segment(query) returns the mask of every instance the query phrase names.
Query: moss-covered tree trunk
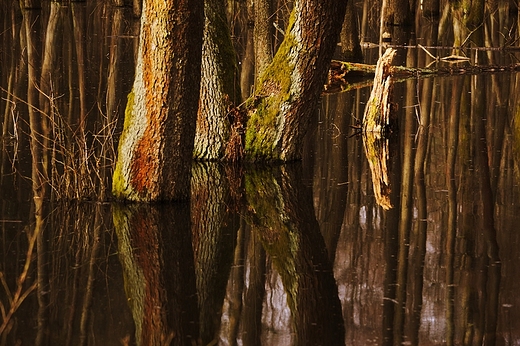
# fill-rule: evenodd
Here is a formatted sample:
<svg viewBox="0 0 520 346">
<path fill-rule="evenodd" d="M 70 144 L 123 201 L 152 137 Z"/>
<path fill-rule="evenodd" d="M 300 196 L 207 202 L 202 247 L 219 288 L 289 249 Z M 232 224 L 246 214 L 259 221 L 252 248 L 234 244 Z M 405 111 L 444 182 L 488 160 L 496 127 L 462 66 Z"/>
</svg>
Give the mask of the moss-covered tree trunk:
<svg viewBox="0 0 520 346">
<path fill-rule="evenodd" d="M 235 54 L 226 18 L 224 0 L 205 0 L 205 21 L 202 51 L 202 65 L 199 107 L 195 140 L 194 155 L 196 159 L 211 160 L 222 159 L 225 153 L 226 145 L 230 136 L 231 120 L 228 116 L 228 109 L 231 103 L 236 103 L 240 94 L 238 83 Z"/>
<path fill-rule="evenodd" d="M 273 60 L 257 78 L 255 94 L 249 107 L 250 111 L 246 134 L 245 153 L 247 160 L 288 161 L 300 158 L 303 139 L 310 119 L 317 111 L 317 107 L 326 78 L 330 61 L 337 44 L 346 7 L 346 1 L 326 0 L 296 0 L 293 9 L 284 39 Z"/>
<path fill-rule="evenodd" d="M 189 194 L 191 162 L 192 157 L 199 95 L 201 54 L 203 21 L 203 0 L 144 0 L 143 5 L 140 38 L 135 77 L 132 91 L 128 98 L 123 132 L 120 139 L 117 162 L 113 180 L 113 193 L 116 198 L 138 201 L 170 200 L 187 198 Z"/>
</svg>

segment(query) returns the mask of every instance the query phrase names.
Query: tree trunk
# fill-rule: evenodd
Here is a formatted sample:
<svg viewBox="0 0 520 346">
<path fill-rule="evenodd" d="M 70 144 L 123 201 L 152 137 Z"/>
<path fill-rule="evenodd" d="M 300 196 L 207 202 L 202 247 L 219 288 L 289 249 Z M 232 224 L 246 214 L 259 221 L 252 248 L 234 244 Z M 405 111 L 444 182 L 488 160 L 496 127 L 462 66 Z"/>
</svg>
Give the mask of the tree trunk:
<svg viewBox="0 0 520 346">
<path fill-rule="evenodd" d="M 248 24 L 243 27 L 244 47 L 241 59 L 240 68 L 240 84 L 242 99 L 243 100 L 247 99 L 251 94 L 254 83 L 254 62 L 255 58 L 253 37 L 254 31 L 254 26 L 249 24 L 253 22 L 254 12 L 252 1 L 253 0 L 247 1 L 247 7 L 245 6 L 247 10 L 247 20 Z"/>
<path fill-rule="evenodd" d="M 346 13 L 344 19 L 340 37 L 341 41 L 341 46 L 342 58 L 347 61 L 356 62 L 361 62 L 363 59 L 363 55 L 361 49 L 359 37 L 359 30 L 357 22 L 357 17 L 353 1 L 348 1 Z"/>
<path fill-rule="evenodd" d="M 202 48 L 202 66 L 200 92 L 200 98 L 194 149 L 194 155 L 195 159 L 215 160 L 223 157 L 230 133 L 230 122 L 227 116 L 229 105 L 238 101 L 240 93 L 237 76 L 237 67 L 234 50 L 225 14 L 225 0 L 205 0 L 205 15 L 204 40 Z"/>
<path fill-rule="evenodd" d="M 336 47 L 346 7 L 346 1 L 322 0 L 304 1 L 300 0 L 295 3 L 286 32 L 285 37 L 272 62 L 257 79 L 255 94 L 248 106 L 251 114 L 247 126 L 245 149 L 246 160 L 287 161 L 300 159 L 303 139 L 310 119 L 316 112 L 332 55 Z"/>
<path fill-rule="evenodd" d="M 120 139 L 117 163 L 113 179 L 113 193 L 116 198 L 138 201 L 148 201 L 185 199 L 189 197 L 190 175 L 200 84 L 200 73 L 203 20 L 203 0 L 144 0 L 143 7 L 139 47 L 133 91 L 129 94 L 125 115 L 124 129 Z"/>
<path fill-rule="evenodd" d="M 254 0 L 254 40 L 255 66 L 256 75 L 260 75 L 267 66 L 271 63 L 273 55 L 271 21 L 271 0 Z"/>
</svg>

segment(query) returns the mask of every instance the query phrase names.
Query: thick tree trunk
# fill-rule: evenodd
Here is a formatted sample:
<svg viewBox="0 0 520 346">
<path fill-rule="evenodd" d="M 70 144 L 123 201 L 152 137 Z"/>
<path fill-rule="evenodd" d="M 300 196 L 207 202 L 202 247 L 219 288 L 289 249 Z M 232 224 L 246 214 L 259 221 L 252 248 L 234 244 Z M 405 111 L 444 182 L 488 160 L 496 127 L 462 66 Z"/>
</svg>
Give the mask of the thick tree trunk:
<svg viewBox="0 0 520 346">
<path fill-rule="evenodd" d="M 230 134 L 230 122 L 228 116 L 229 105 L 237 102 L 240 94 L 238 83 L 235 54 L 225 14 L 225 0 L 205 0 L 205 15 L 204 40 L 202 48 L 202 65 L 199 107 L 195 140 L 194 155 L 195 159 L 215 160 L 223 157 Z"/>
<path fill-rule="evenodd" d="M 245 149 L 246 159 L 252 161 L 266 160 L 271 161 L 288 161 L 300 158 L 303 139 L 307 129 L 310 118 L 315 114 L 327 74 L 330 61 L 336 47 L 346 7 L 346 1 L 325 0 L 321 1 L 296 1 L 284 39 L 272 62 L 257 79 L 255 94 L 249 107 L 251 112 L 247 127 Z"/>
<path fill-rule="evenodd" d="M 203 0 L 144 0 L 143 7 L 139 48 L 133 90 L 129 96 L 126 110 L 124 129 L 120 139 L 117 163 L 113 179 L 113 193 L 116 198 L 138 201 L 170 200 L 187 198 L 189 194 L 191 164 L 195 131 L 200 82 L 200 69 L 203 22 Z"/>
</svg>

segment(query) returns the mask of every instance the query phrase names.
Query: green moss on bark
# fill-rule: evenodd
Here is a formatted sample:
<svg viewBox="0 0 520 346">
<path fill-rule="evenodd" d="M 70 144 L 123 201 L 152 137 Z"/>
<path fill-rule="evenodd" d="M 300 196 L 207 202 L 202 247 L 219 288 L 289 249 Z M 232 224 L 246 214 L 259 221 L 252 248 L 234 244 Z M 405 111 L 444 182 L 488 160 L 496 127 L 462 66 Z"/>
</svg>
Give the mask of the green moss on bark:
<svg viewBox="0 0 520 346">
<path fill-rule="evenodd" d="M 122 145 L 125 141 L 128 134 L 129 129 L 133 123 L 135 115 L 133 111 L 134 103 L 134 93 L 132 90 L 128 95 L 127 99 L 127 103 L 125 111 L 125 116 L 123 130 L 119 142 L 118 154 L 118 158 L 116 162 L 116 166 L 113 174 L 112 183 L 112 191 L 113 195 L 117 198 L 123 198 L 123 192 L 129 188 L 130 188 L 128 182 L 125 178 L 123 171 L 123 160 L 119 158 L 122 156 Z"/>
<path fill-rule="evenodd" d="M 292 216 L 287 214 L 282 188 L 277 181 L 275 170 L 267 169 L 263 170 L 254 170 L 247 173 L 245 179 L 246 198 L 251 212 L 247 214 L 246 221 L 258 235 L 266 252 L 270 255 L 277 270 L 281 275 L 284 288 L 288 296 L 288 304 L 292 312 L 295 312 L 299 277 L 297 258 L 300 245 L 300 232 L 292 220 Z"/>
<path fill-rule="evenodd" d="M 266 67 L 262 74 L 258 79 L 255 94 L 252 98 L 261 97 L 262 99 L 251 114 L 249 119 L 245 139 L 245 151 L 247 159 L 253 161 L 265 160 L 266 161 L 275 161 L 280 159 L 280 153 L 279 132 L 282 130 L 279 123 L 282 116 L 283 107 L 291 101 L 292 96 L 292 76 L 294 72 L 295 66 L 292 58 L 295 54 L 298 43 L 290 30 L 294 24 L 294 13 L 291 17 L 285 38 L 278 50 L 271 64 Z"/>
</svg>

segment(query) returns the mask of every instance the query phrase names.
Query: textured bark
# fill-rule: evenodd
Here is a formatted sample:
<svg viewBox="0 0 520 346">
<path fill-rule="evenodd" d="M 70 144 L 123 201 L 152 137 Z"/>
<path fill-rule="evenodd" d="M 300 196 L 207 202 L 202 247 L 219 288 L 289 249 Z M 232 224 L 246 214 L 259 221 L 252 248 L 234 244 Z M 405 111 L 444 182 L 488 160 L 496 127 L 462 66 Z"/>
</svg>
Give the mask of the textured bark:
<svg viewBox="0 0 520 346">
<path fill-rule="evenodd" d="M 273 56 L 272 36 L 271 4 L 271 0 L 254 0 L 254 39 L 255 67 L 256 75 L 260 75 L 272 60 Z"/>
<path fill-rule="evenodd" d="M 363 132 L 383 133 L 390 122 L 392 106 L 391 100 L 392 102 L 391 94 L 392 90 L 391 67 L 392 62 L 396 54 L 395 50 L 390 48 L 386 50 L 385 54 L 379 59 L 376 68 L 374 80 L 374 85 L 369 99 L 367 103 L 363 117 Z"/>
<path fill-rule="evenodd" d="M 189 179 L 193 149 L 200 84 L 200 67 L 203 21 L 202 0 L 161 1 L 157 0 L 144 0 L 139 47 L 133 91 L 129 94 L 125 117 L 125 122 L 119 145 L 118 158 L 113 180 L 113 192 L 116 198 L 140 201 L 186 199 L 189 194 Z"/>
<path fill-rule="evenodd" d="M 346 13 L 344 19 L 340 37 L 341 41 L 341 50 L 343 58 L 347 61 L 357 62 L 361 62 L 363 59 L 363 55 L 361 49 L 359 37 L 359 32 L 357 18 L 354 3 L 353 1 L 348 1 Z"/>
<path fill-rule="evenodd" d="M 202 48 L 202 64 L 200 92 L 200 98 L 194 148 L 194 155 L 195 159 L 215 160 L 223 157 L 230 134 L 230 122 L 228 116 L 228 108 L 230 104 L 237 102 L 240 94 L 237 79 L 237 68 L 234 50 L 225 14 L 225 0 L 205 0 L 205 15 L 204 40 Z"/>
<path fill-rule="evenodd" d="M 199 300 L 200 322 L 200 337 L 204 345 L 210 344 L 220 329 L 220 313 L 222 309 L 226 288 L 226 280 L 229 276 L 233 258 L 233 247 L 239 222 L 234 216 L 235 212 L 228 207 L 232 205 L 229 184 L 219 163 L 198 163 L 193 166 L 192 175 L 191 214 L 197 290 Z"/>
<path fill-rule="evenodd" d="M 245 149 L 246 159 L 253 161 L 265 160 L 270 161 L 288 161 L 300 158 L 303 139 L 310 119 L 316 112 L 332 55 L 336 47 L 346 7 L 346 1 L 323 0 L 325 1 L 296 1 L 286 32 L 285 37 L 272 62 L 257 79 L 255 94 L 249 107 L 251 112 L 247 127 Z"/>
<path fill-rule="evenodd" d="M 379 60 L 376 69 L 374 81 L 374 86 L 366 106 L 363 118 L 363 142 L 367 159 L 371 170 L 374 193 L 377 203 L 386 210 L 392 208 L 390 197 L 389 159 L 389 155 L 388 141 L 384 137 L 390 123 L 392 108 L 392 94 L 393 82 L 389 72 L 392 60 L 395 55 L 395 50 L 391 49 L 387 49 L 385 53 Z"/>
</svg>

